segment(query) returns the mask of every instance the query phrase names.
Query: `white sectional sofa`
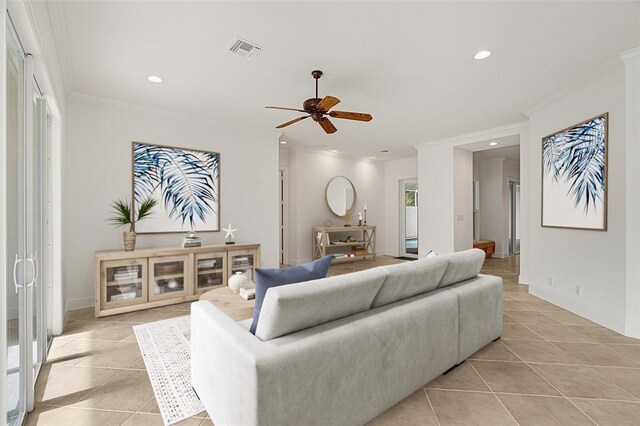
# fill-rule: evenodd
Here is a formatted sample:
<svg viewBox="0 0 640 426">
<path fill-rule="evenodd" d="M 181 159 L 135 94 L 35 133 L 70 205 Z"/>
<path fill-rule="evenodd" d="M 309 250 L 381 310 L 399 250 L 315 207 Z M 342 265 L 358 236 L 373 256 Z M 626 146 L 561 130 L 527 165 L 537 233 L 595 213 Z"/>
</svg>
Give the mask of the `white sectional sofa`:
<svg viewBox="0 0 640 426">
<path fill-rule="evenodd" d="M 478 274 L 485 255 L 480 249 L 457 253 L 307 282 L 271 288 L 267 291 L 255 336 L 248 331 L 250 320 L 239 323 L 229 318 L 209 302 L 203 301 L 192 304 L 192 377 L 193 385 L 215 425 L 358 425 L 368 422 L 502 334 L 502 278 Z"/>
</svg>

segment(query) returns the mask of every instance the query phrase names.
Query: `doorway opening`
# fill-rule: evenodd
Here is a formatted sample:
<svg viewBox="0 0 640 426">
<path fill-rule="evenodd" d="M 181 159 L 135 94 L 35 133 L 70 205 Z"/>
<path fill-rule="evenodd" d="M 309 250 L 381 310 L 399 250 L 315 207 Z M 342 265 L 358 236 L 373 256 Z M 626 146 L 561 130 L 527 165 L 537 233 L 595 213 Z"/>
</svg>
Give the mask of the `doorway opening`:
<svg viewBox="0 0 640 426">
<path fill-rule="evenodd" d="M 510 180 L 509 183 L 509 255 L 520 254 L 520 224 L 521 220 L 520 203 L 520 185 L 519 181 Z"/>
<path fill-rule="evenodd" d="M 289 209 L 288 202 L 288 174 L 286 169 L 280 169 L 279 174 L 279 262 L 281 266 L 286 266 L 289 262 L 289 241 L 288 226 L 289 220 L 288 213 Z"/>
<path fill-rule="evenodd" d="M 418 258 L 418 208 L 419 204 L 418 187 L 418 182 L 416 177 L 409 179 L 404 179 L 400 181 L 400 238 L 400 257 Z"/>
</svg>

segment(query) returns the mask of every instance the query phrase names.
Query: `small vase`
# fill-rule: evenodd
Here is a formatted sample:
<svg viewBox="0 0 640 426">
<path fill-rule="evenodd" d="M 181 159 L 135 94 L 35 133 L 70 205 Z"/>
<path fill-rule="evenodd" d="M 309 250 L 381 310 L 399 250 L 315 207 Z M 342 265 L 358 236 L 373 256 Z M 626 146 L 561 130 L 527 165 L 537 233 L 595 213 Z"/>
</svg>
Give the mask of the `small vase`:
<svg viewBox="0 0 640 426">
<path fill-rule="evenodd" d="M 243 272 L 237 272 L 229 278 L 228 283 L 229 288 L 235 293 L 238 293 L 240 289 L 246 286 L 248 281 L 247 275 Z"/>
<path fill-rule="evenodd" d="M 125 251 L 131 251 L 135 250 L 136 238 L 136 232 L 123 232 L 124 245 Z"/>
</svg>

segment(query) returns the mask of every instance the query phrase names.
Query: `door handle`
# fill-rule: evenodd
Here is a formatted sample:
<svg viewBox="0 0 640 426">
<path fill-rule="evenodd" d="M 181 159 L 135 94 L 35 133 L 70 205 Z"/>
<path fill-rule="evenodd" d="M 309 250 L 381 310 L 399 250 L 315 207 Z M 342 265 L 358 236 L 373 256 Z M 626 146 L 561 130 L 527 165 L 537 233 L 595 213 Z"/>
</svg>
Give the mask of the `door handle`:
<svg viewBox="0 0 640 426">
<path fill-rule="evenodd" d="M 30 258 L 25 259 L 32 267 L 32 279 L 27 285 L 26 283 L 26 287 L 33 287 L 36 282 L 38 273 L 37 270 L 37 260 L 35 257 L 35 253 L 33 253 Z"/>
<path fill-rule="evenodd" d="M 23 285 L 18 284 L 18 280 L 17 273 L 18 265 L 25 259 L 20 259 L 16 253 L 15 258 L 15 260 L 13 270 L 13 279 L 16 293 L 18 293 L 19 289 L 23 287 Z"/>
</svg>

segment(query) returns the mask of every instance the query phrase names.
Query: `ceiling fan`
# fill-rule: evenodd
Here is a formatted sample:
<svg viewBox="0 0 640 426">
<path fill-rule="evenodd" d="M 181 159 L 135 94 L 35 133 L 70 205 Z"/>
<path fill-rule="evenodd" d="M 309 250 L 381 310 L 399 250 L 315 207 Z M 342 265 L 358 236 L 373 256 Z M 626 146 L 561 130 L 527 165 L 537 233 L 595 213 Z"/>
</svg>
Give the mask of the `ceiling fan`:
<svg viewBox="0 0 640 426">
<path fill-rule="evenodd" d="M 316 81 L 316 91 L 315 98 L 311 98 L 304 101 L 303 105 L 303 109 L 290 108 L 273 106 L 266 106 L 265 108 L 295 111 L 309 114 L 284 123 L 275 128 L 283 128 L 303 120 L 310 117 L 320 125 L 327 134 L 331 134 L 337 132 L 336 128 L 327 116 L 334 118 L 362 121 L 368 122 L 373 118 L 371 114 L 364 113 L 341 111 L 328 111 L 341 101 L 334 96 L 326 96 L 322 99 L 318 97 L 318 81 L 323 74 L 321 70 L 315 70 L 310 73 Z"/>
</svg>

